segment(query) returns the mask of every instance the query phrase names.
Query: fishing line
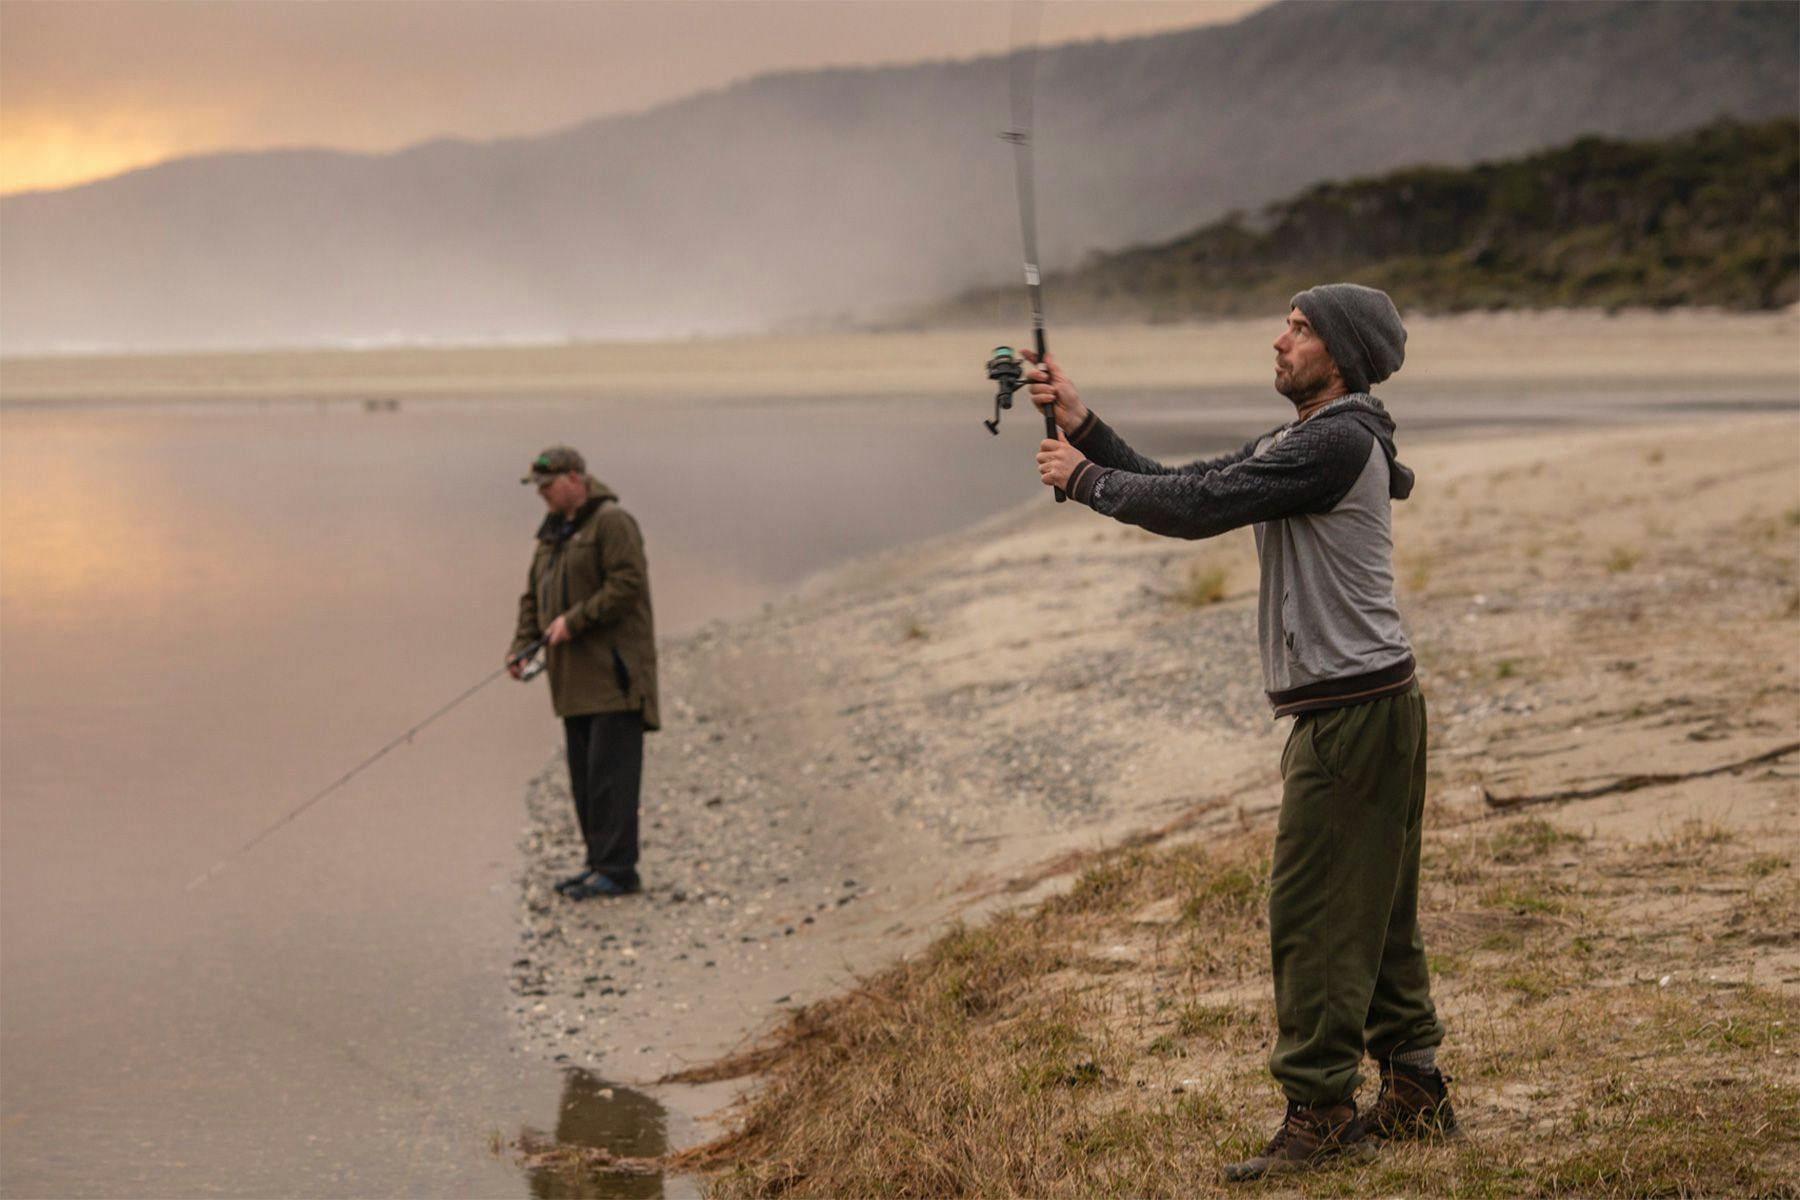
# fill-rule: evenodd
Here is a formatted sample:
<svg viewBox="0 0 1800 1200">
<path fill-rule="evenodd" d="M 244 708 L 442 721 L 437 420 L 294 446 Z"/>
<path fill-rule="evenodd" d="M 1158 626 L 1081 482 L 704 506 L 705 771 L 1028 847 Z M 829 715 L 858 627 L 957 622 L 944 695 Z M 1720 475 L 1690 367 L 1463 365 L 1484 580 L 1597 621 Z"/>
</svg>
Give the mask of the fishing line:
<svg viewBox="0 0 1800 1200">
<path fill-rule="evenodd" d="M 236 850 L 219 859 L 213 866 L 187 884 L 186 890 L 194 890 L 219 872 L 234 859 L 244 854 L 277 831 L 295 820 L 306 811 L 396 748 L 412 740 L 418 733 L 502 675 L 507 674 L 515 663 L 528 664 L 520 677 L 522 681 L 533 677 L 543 669 L 541 663 L 532 661 L 544 644 L 541 638 L 508 659 L 507 663 L 465 690 L 402 733 L 257 834 Z"/>
</svg>

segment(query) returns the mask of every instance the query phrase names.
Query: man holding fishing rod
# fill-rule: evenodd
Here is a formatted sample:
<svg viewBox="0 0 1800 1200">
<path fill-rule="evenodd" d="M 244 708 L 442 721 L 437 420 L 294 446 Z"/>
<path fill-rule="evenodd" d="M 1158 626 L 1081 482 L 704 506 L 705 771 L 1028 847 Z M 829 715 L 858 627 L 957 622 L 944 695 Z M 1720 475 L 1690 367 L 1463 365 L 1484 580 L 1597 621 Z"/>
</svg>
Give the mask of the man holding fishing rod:
<svg viewBox="0 0 1800 1200">
<path fill-rule="evenodd" d="M 505 659 L 510 675 L 521 678 L 537 642 L 544 644 L 553 707 L 565 726 L 570 787 L 586 849 L 585 869 L 559 882 L 556 889 L 573 900 L 627 895 L 642 890 L 638 870 L 638 812 L 645 731 L 658 729 L 657 668 L 651 601 L 643 542 L 637 523 L 619 504 L 617 494 L 590 474 L 579 452 L 559 444 L 537 455 L 521 483 L 535 487 L 549 510 L 539 529 L 513 641 Z"/>
<path fill-rule="evenodd" d="M 1453 1133 L 1456 1122 L 1434 1054 L 1445 1033 L 1434 1010 L 1418 919 L 1419 861 L 1426 772 L 1426 709 L 1393 592 L 1390 502 L 1409 496 L 1415 476 L 1396 460 L 1391 417 L 1367 390 L 1401 368 L 1407 334 L 1387 294 L 1354 284 L 1329 284 L 1296 294 L 1275 348 L 1275 387 L 1295 408 L 1293 420 L 1219 458 L 1170 468 L 1135 452 L 1087 406 L 1052 354 L 1026 375 L 1034 403 L 1054 416 L 1059 436 L 1041 443 L 1037 459 L 1042 481 L 1102 514 L 1167 536 L 1198 539 L 1253 525 L 1261 570 L 1259 636 L 1265 686 L 1276 716 L 1296 716 L 1282 758 L 1283 794 L 1273 854 L 1269 915 L 1278 1036 L 1269 1064 L 1289 1103 L 1283 1124 L 1263 1153 L 1224 1168 L 1229 1182 L 1306 1169 L 1340 1157 L 1367 1158 L 1374 1140 Z M 1380 1066 L 1381 1091 L 1374 1108 L 1359 1119 L 1354 1099 L 1365 1050 Z"/>
</svg>

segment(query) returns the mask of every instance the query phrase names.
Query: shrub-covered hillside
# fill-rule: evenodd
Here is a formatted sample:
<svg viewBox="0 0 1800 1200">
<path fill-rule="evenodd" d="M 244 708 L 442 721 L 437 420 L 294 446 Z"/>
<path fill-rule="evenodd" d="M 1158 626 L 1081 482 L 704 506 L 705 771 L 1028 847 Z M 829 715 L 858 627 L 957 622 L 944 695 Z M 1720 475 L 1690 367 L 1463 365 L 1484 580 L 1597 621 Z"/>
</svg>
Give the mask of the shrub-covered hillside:
<svg viewBox="0 0 1800 1200">
<path fill-rule="evenodd" d="M 1800 121 L 1721 122 L 1675 138 L 1628 142 L 1592 137 L 1530 156 L 1463 169 L 1419 167 L 1372 178 L 1316 185 L 1253 216 L 1234 214 L 1164 244 L 1132 248 L 1046 278 L 1047 304 L 1053 318 L 1123 318 L 1161 320 L 1267 311 L 1311 283 L 1348 278 L 1386 288 L 1405 310 L 1456 310 L 1499 307 L 1707 305 L 1762 310 L 1795 302 L 1800 271 Z M 1017 287 L 968 292 L 934 317 L 988 317 Z"/>
</svg>

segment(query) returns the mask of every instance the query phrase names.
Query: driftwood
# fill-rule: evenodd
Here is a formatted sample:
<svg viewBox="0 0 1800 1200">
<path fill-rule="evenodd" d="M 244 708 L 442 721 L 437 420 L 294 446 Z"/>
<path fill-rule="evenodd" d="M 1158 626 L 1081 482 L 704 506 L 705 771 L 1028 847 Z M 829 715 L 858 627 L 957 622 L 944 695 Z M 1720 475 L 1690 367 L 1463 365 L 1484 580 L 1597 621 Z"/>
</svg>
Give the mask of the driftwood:
<svg viewBox="0 0 1800 1200">
<path fill-rule="evenodd" d="M 1497 796 L 1482 787 L 1482 799 L 1489 808 L 1506 811 L 1535 805 L 1567 802 L 1626 792 L 1693 779 L 1737 772 L 1758 765 L 1776 761 L 1800 751 L 1800 742 L 1791 742 L 1761 754 L 1742 760 L 1690 772 L 1639 774 L 1627 775 L 1606 784 L 1584 789 L 1568 789 L 1533 795 Z"/>
</svg>

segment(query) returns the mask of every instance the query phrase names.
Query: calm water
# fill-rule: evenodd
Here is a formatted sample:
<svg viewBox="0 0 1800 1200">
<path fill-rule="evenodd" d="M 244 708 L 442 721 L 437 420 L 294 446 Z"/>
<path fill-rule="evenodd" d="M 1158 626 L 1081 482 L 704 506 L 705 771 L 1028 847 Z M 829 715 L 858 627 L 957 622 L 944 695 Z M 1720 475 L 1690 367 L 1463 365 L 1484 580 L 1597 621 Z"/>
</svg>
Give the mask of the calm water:
<svg viewBox="0 0 1800 1200">
<path fill-rule="evenodd" d="M 543 687 L 497 682 L 195 892 L 183 885 L 268 822 L 494 667 L 507 644 L 541 503 L 515 480 L 540 446 L 560 439 L 579 445 L 643 523 L 663 633 L 750 608 L 843 556 L 962 526 L 1035 493 L 1027 429 L 990 440 L 977 394 L 968 406 L 657 406 L 414 407 L 373 415 L 351 406 L 132 411 L 12 409 L 0 415 L 0 803 L 0 1189 L 10 1195 L 553 1195 L 488 1144 L 525 1129 L 602 1131 L 620 1114 L 632 1138 L 664 1136 L 652 1102 L 573 1086 L 551 1064 L 514 1050 L 510 962 L 523 783 L 559 744 Z M 619 1194 L 661 1194 L 657 1181 L 636 1180 Z"/>
<path fill-rule="evenodd" d="M 531 454 L 552 440 L 578 444 L 645 527 L 660 628 L 666 636 L 756 605 L 842 557 L 957 528 L 1036 495 L 1031 418 L 1015 413 L 1000 440 L 983 434 L 980 388 L 963 403 L 876 401 L 741 404 L 413 406 L 373 415 L 351 406 L 11 409 L 0 414 L 0 1183 L 5 1195 L 560 1195 L 564 1186 L 488 1148 L 529 1131 L 626 1153 L 653 1153 L 690 1132 L 647 1097 L 517 1051 L 508 989 L 523 783 L 558 746 L 543 690 L 499 681 L 195 892 L 183 885 L 264 825 L 494 667 L 506 645 L 541 504 L 515 480 Z M 1181 453 L 1234 444 L 1281 418 L 1274 396 L 1140 397 L 1109 407 L 1154 452 Z M 1570 419 L 1567 398 L 1495 395 L 1417 399 L 1410 425 Z M 1766 394 L 1655 400 L 1627 390 L 1583 403 L 1589 418 L 1794 404 L 1791 382 Z M 610 1186 L 615 1195 L 683 1194 L 688 1182 L 635 1179 Z M 654 747 L 645 803 L 655 804 Z"/>
</svg>

